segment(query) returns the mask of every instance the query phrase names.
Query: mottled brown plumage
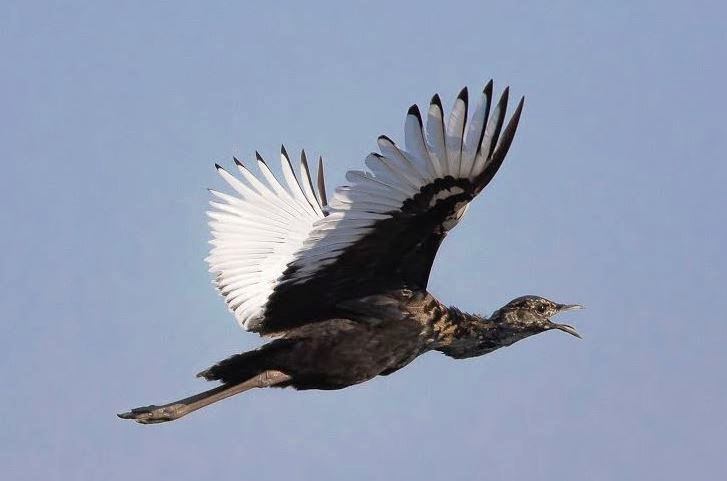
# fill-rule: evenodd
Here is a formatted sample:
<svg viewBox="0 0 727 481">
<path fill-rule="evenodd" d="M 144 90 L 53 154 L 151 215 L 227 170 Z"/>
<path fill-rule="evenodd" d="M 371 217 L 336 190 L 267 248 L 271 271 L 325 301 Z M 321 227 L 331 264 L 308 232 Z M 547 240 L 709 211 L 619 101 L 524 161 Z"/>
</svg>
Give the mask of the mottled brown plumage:
<svg viewBox="0 0 727 481">
<path fill-rule="evenodd" d="M 484 88 L 475 112 L 468 122 L 468 90 L 461 90 L 446 127 L 440 98 L 435 94 L 427 112 L 426 134 L 419 108 L 411 106 L 405 124 L 406 150 L 385 136 L 378 137 L 381 154 L 371 154 L 365 161 L 371 172 L 349 171 L 347 177 L 351 185 L 340 187 L 328 206 L 320 162 L 318 174 L 319 195 L 315 196 L 307 161 L 302 154 L 300 178 L 296 178 L 285 148 L 281 150 L 281 164 L 287 187 L 277 182 L 259 153 L 257 159 L 266 184 L 259 181 L 235 158 L 246 184 L 217 165 L 220 174 L 240 196 L 236 197 L 212 191 L 217 199 L 210 214 L 214 246 L 209 260 L 217 287 L 243 328 L 275 339 L 255 350 L 232 356 L 198 374 L 202 378 L 223 383 L 219 387 L 166 405 L 141 407 L 118 416 L 147 424 L 173 420 L 224 398 L 254 388 L 275 386 L 302 389 L 340 389 L 397 371 L 424 353 L 434 350 L 457 359 L 480 356 L 540 332 L 557 329 L 579 337 L 571 326 L 552 322 L 552 316 L 581 306 L 558 304 L 538 296 L 517 297 L 487 318 L 444 306 L 426 290 L 434 257 L 447 234 L 463 217 L 472 199 L 486 188 L 504 161 L 517 129 L 524 102 L 522 98 L 506 125 L 507 87 L 496 105 L 492 103 L 492 80 Z"/>
<path fill-rule="evenodd" d="M 340 389 L 369 380 L 379 375 L 388 375 L 402 368 L 427 351 L 439 351 L 448 356 L 459 359 L 483 355 L 537 333 L 553 329 L 558 329 L 579 337 L 571 326 L 551 322 L 550 317 L 563 311 L 577 309 L 580 305 L 562 305 L 537 296 L 525 296 L 512 301 L 488 318 L 462 312 L 458 309 L 445 306 L 426 291 L 398 290 L 345 303 L 351 315 L 347 318 L 334 318 L 304 325 L 286 332 L 279 338 L 256 350 L 232 356 L 197 375 L 206 379 L 220 381 L 231 388 L 251 380 L 256 383 L 253 387 L 293 387 L 297 389 Z M 169 405 L 138 408 L 119 416 L 143 423 L 156 423 L 176 419 L 192 411 L 183 400 Z M 259 381 L 260 377 L 270 377 L 271 372 L 275 382 Z M 209 391 L 215 396 L 219 388 Z"/>
</svg>

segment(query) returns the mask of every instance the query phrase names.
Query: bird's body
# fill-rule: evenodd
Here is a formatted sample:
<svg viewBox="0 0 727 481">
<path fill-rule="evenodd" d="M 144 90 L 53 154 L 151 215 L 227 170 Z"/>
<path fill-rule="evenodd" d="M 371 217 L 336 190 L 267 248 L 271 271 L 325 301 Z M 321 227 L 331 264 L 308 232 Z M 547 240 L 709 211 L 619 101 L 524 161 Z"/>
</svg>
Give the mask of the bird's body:
<svg viewBox="0 0 727 481">
<path fill-rule="evenodd" d="M 243 328 L 276 338 L 258 349 L 227 358 L 198 375 L 223 384 L 217 388 L 167 405 L 138 408 L 119 416 L 148 424 L 176 419 L 202 407 L 251 388 L 275 386 L 302 389 L 339 389 L 395 372 L 426 352 L 439 351 L 453 358 L 477 357 L 543 331 L 558 329 L 578 336 L 572 327 L 550 321 L 555 314 L 581 306 L 558 304 L 538 296 L 518 297 L 486 318 L 445 306 L 426 290 L 430 271 L 439 244 L 464 215 L 472 199 L 489 184 L 502 163 L 512 142 L 523 105 L 522 99 L 509 122 L 504 126 L 508 89 L 491 111 L 492 81 L 485 88 L 472 118 L 467 122 L 467 89 L 460 92 L 446 127 L 438 95 L 433 98 L 428 111 L 426 130 L 417 106 L 410 107 L 405 127 L 406 149 L 400 148 L 384 135 L 378 139 L 382 155 L 372 154 L 365 161 L 371 172 L 351 171 L 346 175 L 351 185 L 338 188 L 330 206 L 327 201 L 321 163 L 318 170 L 318 197 L 314 192 L 306 157 L 302 155 L 300 177 L 296 177 L 285 149 L 280 153 L 286 185 L 279 183 L 258 154 L 263 183 L 235 159 L 244 180 L 236 178 L 218 166 L 218 170 L 239 196 L 211 191 L 218 201 L 212 203 L 213 249 L 208 261 L 216 276 L 216 285 Z"/>
<path fill-rule="evenodd" d="M 453 318 L 448 309 L 427 293 L 400 290 L 347 302 L 348 315 L 335 318 L 317 321 L 289 330 L 281 337 L 255 351 L 231 358 L 200 374 L 207 379 L 233 382 L 251 377 L 249 372 L 239 375 L 243 366 L 254 367 L 254 374 L 271 368 L 291 374 L 293 378 L 282 386 L 290 385 L 298 389 L 339 389 L 366 381 L 381 374 L 389 374 L 405 366 L 422 354 L 436 348 L 451 327 Z"/>
<path fill-rule="evenodd" d="M 348 316 L 315 321 L 290 330 L 280 337 L 259 349 L 231 357 L 201 373 L 200 377 L 232 384 L 242 381 L 267 370 L 279 370 L 292 376 L 278 387 L 292 386 L 298 389 L 340 389 L 369 380 L 379 375 L 388 375 L 404 367 L 419 356 L 430 351 L 439 351 L 453 358 L 462 358 L 479 356 L 510 345 L 536 332 L 538 328 L 525 325 L 519 328 L 502 321 L 499 310 L 489 318 L 464 312 L 444 305 L 426 291 L 397 290 L 347 302 Z"/>
</svg>

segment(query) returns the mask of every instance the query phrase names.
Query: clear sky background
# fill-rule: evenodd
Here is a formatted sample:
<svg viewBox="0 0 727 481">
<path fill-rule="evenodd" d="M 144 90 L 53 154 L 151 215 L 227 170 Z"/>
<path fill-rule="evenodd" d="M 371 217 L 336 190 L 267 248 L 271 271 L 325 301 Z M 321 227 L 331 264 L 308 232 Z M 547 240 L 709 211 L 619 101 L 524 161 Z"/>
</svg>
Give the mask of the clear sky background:
<svg viewBox="0 0 727 481">
<path fill-rule="evenodd" d="M 0 5 L 0 226 L 0 378 L 0 473 L 7 480 L 185 480 L 376 479 L 641 480 L 719 479 L 727 474 L 727 378 L 726 141 L 727 13 L 722 2 L 424 2 L 254 2 L 32 2 L 10 1 Z M 275 162 L 280 144 L 327 158 L 329 185 L 341 183 L 346 169 L 360 168 L 380 133 L 402 140 L 404 115 L 411 103 L 425 104 L 438 91 L 449 107 L 462 85 L 476 91 L 490 78 L 528 99 L 515 143 L 502 170 L 441 248 L 429 287 L 442 300 L 471 311 L 490 312 L 518 295 L 532 293 L 588 308 L 563 318 L 579 327 L 583 342 L 561 333 L 542 334 L 482 358 L 457 362 L 432 352 L 394 375 L 337 392 L 256 391 L 166 425 L 142 426 L 115 418 L 115 413 L 137 405 L 167 401 L 208 387 L 193 375 L 217 360 L 263 342 L 255 335 L 240 331 L 211 285 L 207 269 L 206 187 L 224 188 L 212 164 L 232 165 L 232 154 L 249 161 L 255 149 Z"/>
</svg>

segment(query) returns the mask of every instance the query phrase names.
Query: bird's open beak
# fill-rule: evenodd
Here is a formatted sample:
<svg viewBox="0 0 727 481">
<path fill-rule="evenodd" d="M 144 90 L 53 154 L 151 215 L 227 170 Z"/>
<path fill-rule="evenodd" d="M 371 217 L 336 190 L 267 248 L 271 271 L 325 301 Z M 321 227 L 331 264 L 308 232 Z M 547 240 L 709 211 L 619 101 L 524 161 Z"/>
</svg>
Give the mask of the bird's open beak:
<svg viewBox="0 0 727 481">
<path fill-rule="evenodd" d="M 552 323 L 554 328 L 562 331 L 572 335 L 580 339 L 583 339 L 573 326 L 565 324 Z M 585 308 L 581 305 L 573 304 L 571 305 L 558 305 L 558 313 L 575 310 L 579 310 Z"/>
<path fill-rule="evenodd" d="M 560 324 L 554 323 L 554 328 L 555 328 L 562 331 L 572 335 L 580 339 L 582 339 L 582 338 L 578 332 L 576 331 L 574 327 L 566 324 Z"/>
</svg>

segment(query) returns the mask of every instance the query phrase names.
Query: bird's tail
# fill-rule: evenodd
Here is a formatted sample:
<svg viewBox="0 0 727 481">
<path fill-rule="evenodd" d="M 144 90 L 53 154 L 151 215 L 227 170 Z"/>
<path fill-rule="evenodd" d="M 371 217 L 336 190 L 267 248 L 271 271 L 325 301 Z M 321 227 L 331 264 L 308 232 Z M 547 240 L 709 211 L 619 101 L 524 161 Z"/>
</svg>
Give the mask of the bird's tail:
<svg viewBox="0 0 727 481">
<path fill-rule="evenodd" d="M 226 384 L 235 384 L 250 379 L 259 374 L 267 370 L 276 369 L 280 367 L 276 361 L 276 354 L 291 344 L 291 340 L 280 339 L 269 343 L 255 350 L 234 355 L 223 360 L 196 375 L 210 381 L 220 381 Z"/>
</svg>

